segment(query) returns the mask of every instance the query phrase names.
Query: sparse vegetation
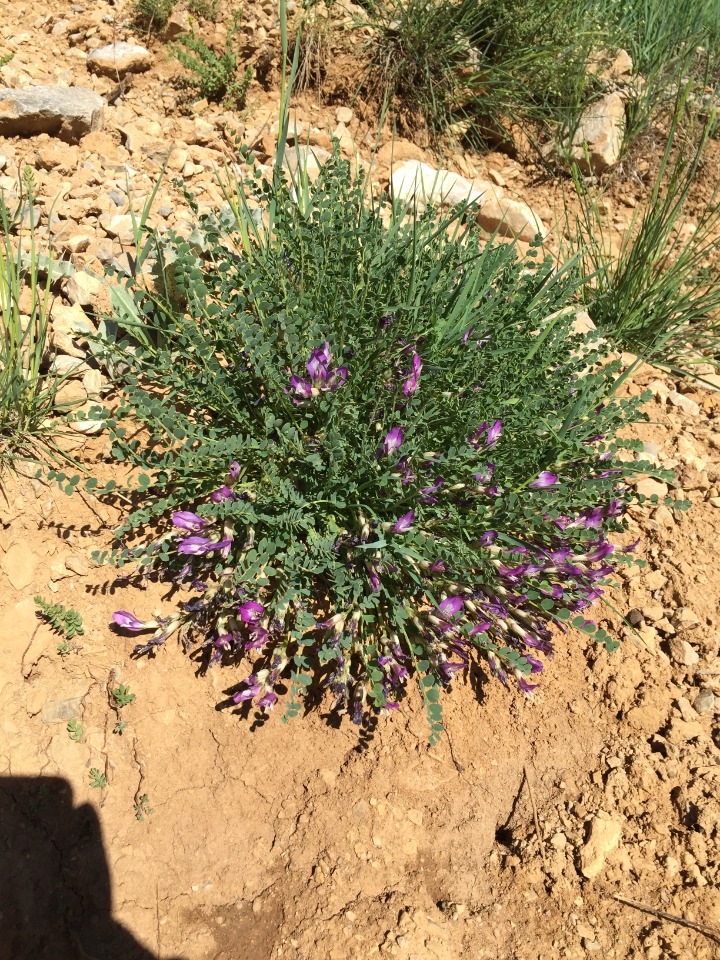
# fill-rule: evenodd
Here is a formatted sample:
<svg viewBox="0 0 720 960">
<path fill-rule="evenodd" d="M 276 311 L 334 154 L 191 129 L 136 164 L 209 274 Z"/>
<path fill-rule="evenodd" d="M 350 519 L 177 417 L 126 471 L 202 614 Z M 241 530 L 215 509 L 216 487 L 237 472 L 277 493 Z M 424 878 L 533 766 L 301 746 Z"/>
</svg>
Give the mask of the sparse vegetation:
<svg viewBox="0 0 720 960">
<path fill-rule="evenodd" d="M 245 105 L 248 88 L 253 76 L 252 68 L 248 66 L 238 76 L 238 56 L 235 47 L 235 38 L 239 25 L 241 12 L 237 11 L 227 34 L 224 52 L 217 54 L 202 38 L 194 33 L 181 35 L 172 47 L 173 54 L 183 67 L 190 71 L 191 75 L 188 82 L 197 89 L 200 95 L 211 101 L 223 101 L 237 109 L 242 109 Z"/>
<path fill-rule="evenodd" d="M 697 364 L 720 363 L 720 283 L 717 276 L 720 259 L 720 196 L 717 192 L 690 221 L 687 212 L 688 200 L 694 187 L 708 136 L 714 124 L 713 116 L 692 136 L 692 117 L 687 114 L 688 88 L 677 104 L 668 139 L 646 206 L 638 212 L 623 236 L 618 251 L 612 248 L 608 223 L 602 211 L 602 192 L 595 191 L 577 172 L 574 179 L 580 209 L 569 224 L 569 235 L 575 239 L 566 253 L 580 256 L 586 281 L 583 288 L 583 300 L 596 326 L 616 343 L 648 359 L 691 372 Z"/>
<path fill-rule="evenodd" d="M 65 648 L 62 650 L 58 647 L 60 654 L 70 652 L 69 642 L 77 636 L 85 634 L 81 615 L 75 610 L 71 608 L 65 608 L 61 603 L 54 604 L 37 595 L 33 600 L 38 608 L 38 615 L 43 617 L 50 625 L 52 629 L 64 637 Z"/>
<path fill-rule="evenodd" d="M 164 29 L 171 14 L 176 6 L 177 0 L 132 0 L 132 5 L 135 21 L 149 32 L 160 32 Z"/>
</svg>

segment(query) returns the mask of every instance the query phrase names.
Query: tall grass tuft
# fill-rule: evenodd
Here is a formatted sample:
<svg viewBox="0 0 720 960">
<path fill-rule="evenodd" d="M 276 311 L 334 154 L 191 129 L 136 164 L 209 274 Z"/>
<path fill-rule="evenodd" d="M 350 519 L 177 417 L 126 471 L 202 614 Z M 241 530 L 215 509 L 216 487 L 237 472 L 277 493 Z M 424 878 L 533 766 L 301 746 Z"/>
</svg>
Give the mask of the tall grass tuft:
<svg viewBox="0 0 720 960">
<path fill-rule="evenodd" d="M 701 164 L 703 151 L 715 119 L 711 118 L 695 138 L 682 139 L 679 127 L 686 117 L 684 96 L 675 112 L 666 147 L 644 212 L 634 217 L 616 253 L 612 250 L 607 221 L 602 212 L 602 192 L 595 192 L 575 169 L 574 180 L 580 209 L 568 231 L 572 238 L 569 252 L 581 256 L 586 280 L 583 296 L 591 318 L 612 340 L 648 359 L 691 371 L 692 365 L 720 359 L 720 282 L 718 274 L 720 247 L 720 198 L 716 191 L 699 216 L 690 221 L 687 215 L 687 204 Z"/>
<path fill-rule="evenodd" d="M 40 261 L 33 218 L 34 183 L 31 169 L 26 167 L 23 173 L 21 197 L 13 213 L 0 197 L 0 376 L 0 471 L 17 459 L 36 460 L 48 457 L 56 462 L 66 458 L 54 439 L 59 427 L 49 420 L 54 409 L 58 379 L 43 374 L 43 365 L 48 349 L 48 331 L 52 275 L 51 263 L 41 278 Z M 29 251 L 23 252 L 20 240 L 13 242 L 13 235 L 25 210 L 30 212 Z M 21 309 L 21 294 L 25 286 L 29 287 L 29 307 L 25 313 Z"/>
</svg>

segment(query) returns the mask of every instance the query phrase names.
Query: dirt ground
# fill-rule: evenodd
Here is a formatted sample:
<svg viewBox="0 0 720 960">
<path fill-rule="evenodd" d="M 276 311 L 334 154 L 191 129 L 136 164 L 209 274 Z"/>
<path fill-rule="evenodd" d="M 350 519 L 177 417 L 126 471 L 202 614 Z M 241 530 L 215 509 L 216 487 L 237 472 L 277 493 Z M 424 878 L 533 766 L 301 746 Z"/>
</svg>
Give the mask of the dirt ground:
<svg viewBox="0 0 720 960">
<path fill-rule="evenodd" d="M 444 703 L 447 736 L 431 749 L 418 697 L 361 730 L 314 710 L 290 722 L 239 713 L 226 693 L 240 677 L 230 668 L 205 672 L 177 645 L 167 644 L 153 660 L 131 660 L 132 641 L 110 627 L 112 612 L 127 608 L 143 618 L 168 607 L 159 585 L 129 585 L 90 557 L 108 546 L 119 512 L 87 495 L 68 496 L 30 471 L 2 479 L 0 506 L 0 960 L 154 958 L 161 960 L 344 960 L 389 956 L 407 960 L 579 960 L 589 955 L 617 960 L 709 960 L 720 955 L 720 571 L 720 392 L 703 390 L 644 367 L 629 389 L 649 386 L 651 423 L 637 428 L 649 457 L 678 475 L 672 497 L 693 501 L 689 513 L 638 507 L 627 539 L 642 538 L 638 553 L 648 564 L 624 573 L 598 619 L 623 645 L 614 655 L 574 632 L 558 638 L 557 652 L 532 703 L 491 684 L 459 678 Z M 219 202 L 211 165 L 228 156 L 221 107 L 199 114 L 181 110 L 164 44 L 152 43 L 154 64 L 106 114 L 105 128 L 70 149 L 46 135 L 0 139 L 7 178 L 20 161 L 33 163 L 42 197 L 56 198 L 59 221 L 44 223 L 60 246 L 74 232 L 88 237 L 73 261 L 94 270 L 126 249 L 101 217 L 126 210 L 114 198 L 129 167 L 141 195 L 158 169 L 155 144 L 175 139 L 179 169 L 207 204 Z M 73 83 L 109 93 L 114 82 L 88 74 L 82 51 L 133 34 L 120 29 L 124 7 L 60 3 L 0 6 L 0 34 L 16 58 L 1 71 L 4 84 Z M 556 189 L 512 159 L 495 154 L 451 160 L 467 176 L 497 173 L 551 223 Z M 81 611 L 86 632 L 61 653 L 56 635 L 37 618 L 33 597 L 39 594 Z M 249 143 L 271 136 L 275 95 L 256 86 L 241 122 Z M 319 141 L 336 126 L 335 107 L 305 95 L 297 110 Z M 110 470 L 104 436 L 76 440 L 74 454 L 100 472 Z M 270 6 L 249 4 L 248 36 L 273 41 Z M 169 186 L 160 191 L 152 214 L 161 229 L 182 222 Z M 136 695 L 131 704 L 116 710 L 108 689 L 122 682 Z M 369 131 L 355 118 L 346 129 L 364 150 Z M 642 194 L 642 183 L 630 175 L 618 195 Z M 404 154 L 430 159 L 411 143 L 402 143 Z M 644 904 L 655 914 L 618 901 L 617 896 Z M 67 721 L 83 727 L 72 739 Z M 260 40 L 247 56 L 262 56 Z"/>
</svg>

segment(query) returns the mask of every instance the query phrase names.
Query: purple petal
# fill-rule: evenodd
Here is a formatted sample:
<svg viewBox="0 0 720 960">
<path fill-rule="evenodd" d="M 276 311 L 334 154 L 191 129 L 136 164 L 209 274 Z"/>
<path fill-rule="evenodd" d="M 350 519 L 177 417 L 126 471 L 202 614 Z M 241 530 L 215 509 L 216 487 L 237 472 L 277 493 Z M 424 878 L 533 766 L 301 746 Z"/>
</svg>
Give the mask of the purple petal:
<svg viewBox="0 0 720 960">
<path fill-rule="evenodd" d="M 233 696 L 233 700 L 235 704 L 254 699 L 259 693 L 261 688 L 259 683 L 255 683 L 240 691 Z"/>
<path fill-rule="evenodd" d="M 290 376 L 290 383 L 293 390 L 298 395 L 308 398 L 312 396 L 312 385 L 310 382 L 295 375 Z"/>
<path fill-rule="evenodd" d="M 172 514 L 172 522 L 178 528 L 190 531 L 198 531 L 207 525 L 207 520 L 192 512 L 188 511 L 177 511 Z"/>
<path fill-rule="evenodd" d="M 535 480 L 530 483 L 529 486 L 537 489 L 549 487 L 555 485 L 558 481 L 558 476 L 552 472 L 546 471 L 542 471 Z"/>
<path fill-rule="evenodd" d="M 410 511 L 398 519 L 393 528 L 394 533 L 405 533 L 411 528 L 415 515 L 414 510 L 410 510 Z"/>
<path fill-rule="evenodd" d="M 445 598 L 439 605 L 439 609 L 442 614 L 449 617 L 456 617 L 464 608 L 464 602 L 462 598 L 458 596 Z"/>
<path fill-rule="evenodd" d="M 178 552 L 183 554 L 198 555 L 205 553 L 211 544 L 211 539 L 195 536 L 191 536 L 184 539 L 178 546 Z"/>
<path fill-rule="evenodd" d="M 234 481 L 238 479 L 241 469 L 240 464 L 236 461 L 230 462 L 229 471 L 229 477 L 230 481 Z"/>
<path fill-rule="evenodd" d="M 152 620 L 143 622 L 127 611 L 121 611 L 114 612 L 112 619 L 116 625 L 124 629 L 134 632 L 156 629 L 158 625 L 156 621 Z"/>
<path fill-rule="evenodd" d="M 386 455 L 390 455 L 401 447 L 404 437 L 402 430 L 398 427 L 393 427 L 388 432 L 384 440 L 383 448 Z"/>
<path fill-rule="evenodd" d="M 215 490 L 210 494 L 210 498 L 213 502 L 218 503 L 234 498 L 234 493 L 227 485 L 223 485 Z"/>
<path fill-rule="evenodd" d="M 489 428 L 486 439 L 486 446 L 493 448 L 497 443 L 497 441 L 500 436 L 502 428 L 502 420 L 498 420 Z"/>
<path fill-rule="evenodd" d="M 257 623 L 264 613 L 265 609 L 263 605 L 254 601 L 247 601 L 238 607 L 238 612 L 240 619 L 244 622 L 253 624 Z"/>
<path fill-rule="evenodd" d="M 482 546 L 488 546 L 494 543 L 498 536 L 497 531 L 493 530 L 488 530 L 480 536 L 479 541 Z"/>
<path fill-rule="evenodd" d="M 272 709 L 278 700 L 278 696 L 272 691 L 268 691 L 265 695 L 258 700 L 258 707 L 265 711 Z"/>
</svg>

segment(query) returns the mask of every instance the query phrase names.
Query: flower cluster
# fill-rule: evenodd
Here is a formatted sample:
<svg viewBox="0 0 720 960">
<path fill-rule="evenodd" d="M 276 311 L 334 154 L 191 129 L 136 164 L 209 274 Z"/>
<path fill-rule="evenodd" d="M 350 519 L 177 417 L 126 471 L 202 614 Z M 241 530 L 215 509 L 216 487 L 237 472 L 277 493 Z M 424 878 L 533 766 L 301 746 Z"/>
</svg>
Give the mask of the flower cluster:
<svg viewBox="0 0 720 960">
<path fill-rule="evenodd" d="M 290 390 L 298 398 L 294 402 L 299 403 L 320 393 L 333 391 L 344 385 L 348 375 L 347 366 L 341 366 L 333 369 L 329 366 L 332 356 L 329 342 L 326 341 L 321 348 L 312 349 L 310 358 L 305 365 L 310 379 L 302 378 L 294 374 L 290 375 Z"/>
</svg>

